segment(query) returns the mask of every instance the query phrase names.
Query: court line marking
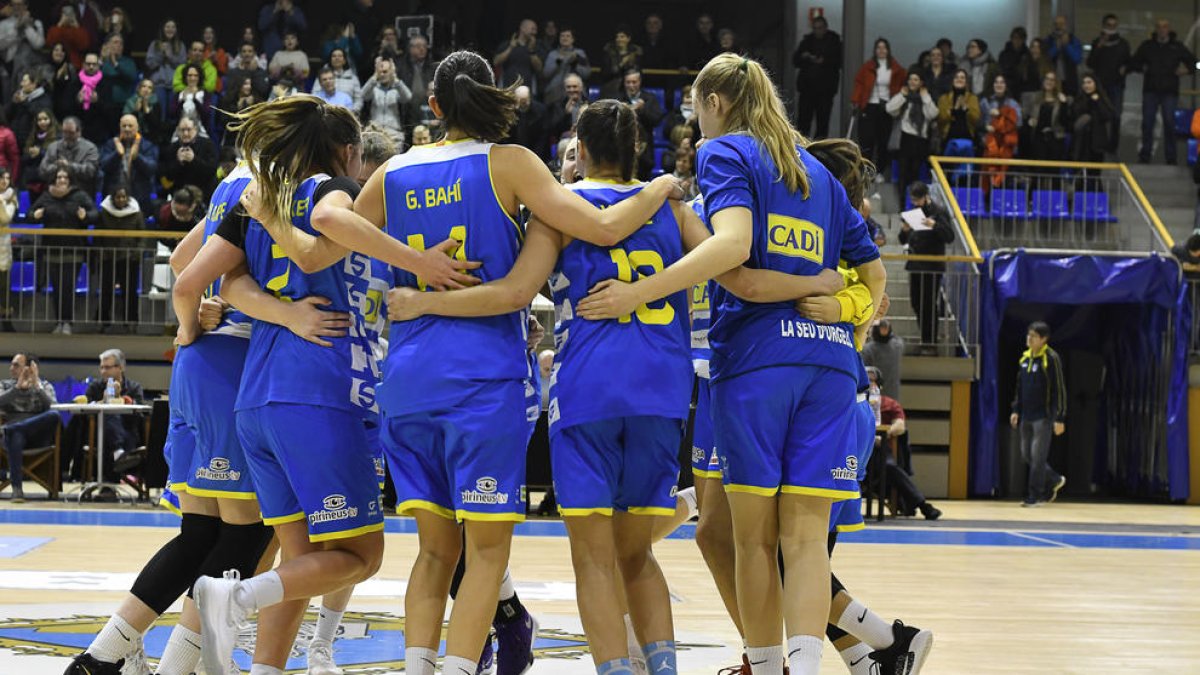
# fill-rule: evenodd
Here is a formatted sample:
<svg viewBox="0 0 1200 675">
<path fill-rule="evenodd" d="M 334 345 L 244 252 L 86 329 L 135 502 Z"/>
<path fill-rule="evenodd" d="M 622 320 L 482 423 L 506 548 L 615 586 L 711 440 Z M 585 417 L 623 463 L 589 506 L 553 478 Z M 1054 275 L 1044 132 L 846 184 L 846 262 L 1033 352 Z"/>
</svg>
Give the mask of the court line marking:
<svg viewBox="0 0 1200 675">
<path fill-rule="evenodd" d="M 1066 543 L 1040 537 L 1023 532 L 1011 531 L 1007 531 L 1007 534 L 1014 536 L 1028 539 L 1052 545 L 1056 547 L 1067 548 L 1077 548 L 1074 546 Z"/>
</svg>

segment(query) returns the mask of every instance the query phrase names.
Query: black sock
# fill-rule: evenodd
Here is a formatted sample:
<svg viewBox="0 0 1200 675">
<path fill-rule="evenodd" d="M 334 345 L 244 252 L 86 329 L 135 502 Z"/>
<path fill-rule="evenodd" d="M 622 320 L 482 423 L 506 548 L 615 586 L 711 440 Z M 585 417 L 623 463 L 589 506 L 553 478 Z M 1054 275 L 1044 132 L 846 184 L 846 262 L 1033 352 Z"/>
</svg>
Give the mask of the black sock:
<svg viewBox="0 0 1200 675">
<path fill-rule="evenodd" d="M 514 594 L 511 598 L 498 601 L 496 612 L 493 621 L 493 625 L 504 625 L 514 620 L 522 615 L 525 611 L 518 595 Z"/>
</svg>

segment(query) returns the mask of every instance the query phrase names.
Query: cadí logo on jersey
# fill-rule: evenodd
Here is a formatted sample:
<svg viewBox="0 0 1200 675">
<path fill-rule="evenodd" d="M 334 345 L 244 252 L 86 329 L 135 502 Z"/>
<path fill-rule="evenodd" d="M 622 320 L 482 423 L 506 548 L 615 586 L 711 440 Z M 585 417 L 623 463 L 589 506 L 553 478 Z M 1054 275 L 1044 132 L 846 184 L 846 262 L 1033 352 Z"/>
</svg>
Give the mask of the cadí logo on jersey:
<svg viewBox="0 0 1200 675">
<path fill-rule="evenodd" d="M 323 510 L 314 512 L 307 517 L 311 525 L 339 520 L 351 519 L 358 516 L 359 508 L 352 506 L 347 506 L 346 496 L 339 494 L 333 494 L 324 498 L 322 504 Z"/>
<path fill-rule="evenodd" d="M 216 481 L 236 481 L 241 478 L 242 472 L 231 469 L 231 465 L 228 459 L 221 457 L 215 457 L 210 460 L 208 467 L 201 467 L 196 470 L 195 477 L 198 479 Z"/>
<path fill-rule="evenodd" d="M 768 252 L 791 257 L 800 257 L 819 264 L 824 262 L 824 230 L 813 222 L 776 214 L 768 214 Z"/>
</svg>

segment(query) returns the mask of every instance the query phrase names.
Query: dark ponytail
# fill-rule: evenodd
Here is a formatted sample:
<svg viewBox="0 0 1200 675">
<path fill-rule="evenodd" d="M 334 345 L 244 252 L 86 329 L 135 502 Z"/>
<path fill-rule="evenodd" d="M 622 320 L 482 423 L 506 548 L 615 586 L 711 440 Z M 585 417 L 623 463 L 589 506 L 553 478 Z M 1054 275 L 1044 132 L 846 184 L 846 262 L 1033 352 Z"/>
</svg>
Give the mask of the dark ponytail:
<svg viewBox="0 0 1200 675">
<path fill-rule="evenodd" d="M 433 82 L 433 92 L 448 129 L 457 129 L 471 137 L 486 141 L 497 142 L 505 139 L 517 116 L 517 101 L 514 91 L 519 82 L 507 88 L 501 89 L 495 86 L 492 70 L 488 62 L 476 53 L 464 50 L 452 53 L 441 62 L 435 72 Z"/>
<path fill-rule="evenodd" d="M 586 146 L 590 161 L 598 165 L 611 165 L 618 167 L 623 182 L 633 178 L 637 155 L 636 146 L 640 129 L 635 112 L 629 105 L 612 99 L 605 99 L 590 104 L 580 115 L 577 122 L 577 135 Z"/>
<path fill-rule="evenodd" d="M 837 180 L 842 183 L 848 198 L 857 211 L 865 196 L 868 184 L 873 180 L 875 173 L 875 166 L 864 157 L 858 144 L 847 139 L 834 137 L 811 142 L 805 146 L 805 150 L 824 165 Z"/>
</svg>

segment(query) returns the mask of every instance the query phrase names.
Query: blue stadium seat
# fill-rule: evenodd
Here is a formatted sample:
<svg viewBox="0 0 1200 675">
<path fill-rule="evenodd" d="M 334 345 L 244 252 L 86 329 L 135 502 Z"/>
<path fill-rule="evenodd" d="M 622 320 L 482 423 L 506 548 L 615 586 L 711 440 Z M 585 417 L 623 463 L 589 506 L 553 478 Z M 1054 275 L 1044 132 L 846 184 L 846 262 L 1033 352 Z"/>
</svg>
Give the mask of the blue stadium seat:
<svg viewBox="0 0 1200 675">
<path fill-rule="evenodd" d="M 31 194 L 27 191 L 20 191 L 18 194 L 18 216 L 22 219 L 24 219 L 31 209 Z"/>
<path fill-rule="evenodd" d="M 550 156 L 552 161 L 557 159 L 558 146 L 560 144 L 556 141 L 550 144 Z"/>
<path fill-rule="evenodd" d="M 989 211 L 985 206 L 984 197 L 982 188 L 961 187 L 954 187 L 952 191 L 959 205 L 964 217 L 971 218 L 985 217 L 989 215 Z"/>
<path fill-rule="evenodd" d="M 1023 219 L 1028 217 L 1026 192 L 1021 189 L 994 189 L 991 194 L 991 215 L 996 218 L 1018 218 Z"/>
<path fill-rule="evenodd" d="M 912 210 L 913 208 L 911 196 L 906 188 L 904 192 L 905 200 L 905 204 L 904 211 Z"/>
<path fill-rule="evenodd" d="M 1197 160 L 1197 153 L 1200 148 L 1200 143 L 1194 138 L 1189 138 L 1187 142 L 1187 150 L 1186 161 L 1189 166 L 1194 166 Z"/>
<path fill-rule="evenodd" d="M 1190 109 L 1176 109 L 1174 119 L 1174 131 L 1177 136 L 1184 137 L 1191 137 L 1191 121 L 1193 116 L 1194 110 Z"/>
<path fill-rule="evenodd" d="M 88 266 L 86 262 L 81 264 L 77 276 L 75 286 L 75 290 L 77 294 L 86 295 L 90 289 L 90 279 Z"/>
<path fill-rule="evenodd" d="M 670 109 L 668 106 L 664 89 L 660 87 L 643 87 L 643 92 L 655 95 L 658 99 L 661 106 L 664 111 L 669 111 Z"/>
<path fill-rule="evenodd" d="M 670 129 L 667 128 L 667 121 L 665 117 L 663 122 L 653 129 L 653 143 L 655 147 L 670 148 L 670 141 L 669 137 Z"/>
<path fill-rule="evenodd" d="M 595 101 L 599 99 L 600 95 L 600 86 L 590 86 L 587 93 L 589 101 Z"/>
<path fill-rule="evenodd" d="M 12 266 L 10 287 L 12 292 L 32 292 L 36 290 L 36 274 L 35 263 L 32 261 L 15 261 Z"/>
<path fill-rule="evenodd" d="M 1087 222 L 1103 222 L 1110 223 L 1118 220 L 1111 212 L 1108 194 L 1101 192 L 1075 192 L 1072 212 L 1073 220 Z"/>
<path fill-rule="evenodd" d="M 1061 219 L 1069 217 L 1070 213 L 1068 207 L 1066 191 L 1058 190 L 1033 190 L 1032 195 L 1032 204 L 1031 217 L 1043 219 Z"/>
<path fill-rule="evenodd" d="M 655 177 L 664 173 L 662 166 L 662 162 L 666 149 L 661 147 L 655 147 L 653 152 L 654 160 L 653 168 L 651 174 Z"/>
</svg>

